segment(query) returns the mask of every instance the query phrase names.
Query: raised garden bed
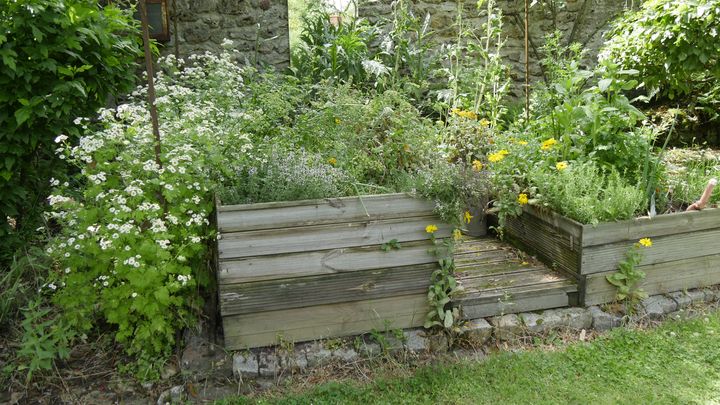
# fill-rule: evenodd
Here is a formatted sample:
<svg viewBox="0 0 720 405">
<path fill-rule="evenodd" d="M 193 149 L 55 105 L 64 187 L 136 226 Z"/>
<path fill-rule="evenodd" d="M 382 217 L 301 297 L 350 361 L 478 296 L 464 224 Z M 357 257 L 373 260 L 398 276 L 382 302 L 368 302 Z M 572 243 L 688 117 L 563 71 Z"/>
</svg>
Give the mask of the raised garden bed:
<svg viewBox="0 0 720 405">
<path fill-rule="evenodd" d="M 521 216 L 507 219 L 506 232 L 509 237 L 535 253 L 550 265 L 577 277 L 580 287 L 580 302 L 586 306 L 610 302 L 615 299 L 616 288 L 606 281 L 606 276 L 617 271 L 618 263 L 623 260 L 628 249 L 641 238 L 651 238 L 654 246 L 643 251 L 644 257 L 640 269 L 647 274 L 640 286 L 650 295 L 720 284 L 720 209 L 712 208 L 701 211 L 687 212 L 594 225 L 584 225 L 553 212 L 527 206 Z"/>
<path fill-rule="evenodd" d="M 422 326 L 428 311 L 427 294 L 431 274 L 437 267 L 436 258 L 426 252 L 430 244 L 425 228 L 429 223 L 439 226 L 436 237 L 450 236 L 451 226 L 442 223 L 434 213 L 432 204 L 403 194 L 382 195 L 305 201 L 223 206 L 217 207 L 217 223 L 221 238 L 218 243 L 218 278 L 220 309 L 223 322 L 226 347 L 232 350 L 277 344 L 281 341 L 299 342 L 317 339 L 358 334 L 389 328 L 408 328 Z M 386 252 L 380 247 L 393 239 L 402 244 L 402 249 Z"/>
</svg>

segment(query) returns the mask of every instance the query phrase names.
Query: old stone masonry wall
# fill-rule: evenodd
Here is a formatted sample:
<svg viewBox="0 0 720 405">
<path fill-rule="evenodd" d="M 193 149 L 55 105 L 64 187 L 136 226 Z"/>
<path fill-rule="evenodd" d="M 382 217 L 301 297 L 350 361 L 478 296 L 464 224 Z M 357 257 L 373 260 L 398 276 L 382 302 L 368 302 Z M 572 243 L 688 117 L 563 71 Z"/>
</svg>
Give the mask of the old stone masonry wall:
<svg viewBox="0 0 720 405">
<path fill-rule="evenodd" d="M 290 58 L 289 43 L 288 12 L 287 0 L 168 0 L 170 19 L 171 41 L 164 43 L 163 54 L 171 54 L 175 52 L 175 36 L 173 18 L 177 17 L 177 34 L 180 56 L 185 57 L 194 53 L 201 53 L 206 51 L 217 52 L 222 50 L 222 43 L 224 39 L 232 40 L 236 49 L 240 52 L 241 58 L 252 64 L 267 64 L 280 68 L 288 66 Z"/>
<path fill-rule="evenodd" d="M 538 62 L 540 58 L 539 49 L 543 45 L 545 36 L 557 30 L 561 32 L 566 43 L 577 42 L 583 45 L 588 51 L 585 60 L 587 66 L 594 65 L 599 50 L 603 42 L 603 34 L 609 29 L 612 19 L 628 8 L 639 5 L 640 0 L 541 0 L 531 7 L 529 21 L 530 62 L 531 80 L 535 81 L 542 77 L 542 71 Z M 413 2 L 413 8 L 419 16 L 430 15 L 431 26 L 439 43 L 453 42 L 457 34 L 455 23 L 460 3 L 463 10 L 463 24 L 467 27 L 481 27 L 486 19 L 485 8 L 478 10 L 476 0 L 404 0 Z M 516 84 L 514 94 L 521 90 L 520 83 L 524 82 L 524 0 L 497 0 L 498 6 L 502 9 L 504 16 L 504 30 L 507 40 L 503 49 L 506 63 L 510 64 L 512 77 Z M 360 15 L 374 21 L 391 15 L 393 0 L 365 0 L 359 9 Z"/>
</svg>

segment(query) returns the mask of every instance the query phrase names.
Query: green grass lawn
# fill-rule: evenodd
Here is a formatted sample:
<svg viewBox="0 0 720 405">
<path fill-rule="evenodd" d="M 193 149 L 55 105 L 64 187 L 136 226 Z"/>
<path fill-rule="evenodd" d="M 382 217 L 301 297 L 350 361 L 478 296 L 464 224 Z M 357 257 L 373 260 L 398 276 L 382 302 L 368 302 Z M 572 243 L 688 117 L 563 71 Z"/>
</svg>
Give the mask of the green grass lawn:
<svg viewBox="0 0 720 405">
<path fill-rule="evenodd" d="M 267 403 L 302 404 L 320 404 L 357 403 L 370 404 L 389 403 L 432 404 L 709 404 L 720 404 L 720 313 L 716 312 L 703 318 L 681 321 L 671 321 L 658 328 L 646 331 L 618 329 L 589 343 L 575 343 L 556 351 L 535 350 L 519 353 L 503 353 L 490 356 L 487 360 L 474 363 L 466 362 L 422 368 L 409 378 L 379 378 L 369 385 L 357 385 L 350 382 L 328 383 L 298 395 L 283 396 L 275 394 L 251 401 L 243 398 L 223 401 L 222 404 Z"/>
</svg>

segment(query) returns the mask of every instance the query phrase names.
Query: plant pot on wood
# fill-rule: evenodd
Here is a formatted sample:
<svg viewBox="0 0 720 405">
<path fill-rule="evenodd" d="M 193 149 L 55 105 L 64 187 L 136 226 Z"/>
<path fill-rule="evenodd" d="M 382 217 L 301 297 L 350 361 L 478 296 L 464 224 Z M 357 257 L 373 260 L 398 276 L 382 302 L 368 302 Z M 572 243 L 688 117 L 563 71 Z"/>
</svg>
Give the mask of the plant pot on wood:
<svg viewBox="0 0 720 405">
<path fill-rule="evenodd" d="M 651 238 L 653 246 L 643 251 L 643 259 L 638 269 L 647 274 L 639 286 L 650 295 L 720 284 L 720 209 L 716 208 L 657 216 L 653 218 L 645 217 L 622 221 L 602 223 L 595 225 L 584 225 L 554 212 L 533 207 L 525 207 L 522 215 L 506 220 L 506 234 L 514 241 L 535 253 L 548 264 L 575 276 L 581 285 L 580 302 L 587 306 L 615 301 L 616 288 L 606 281 L 606 276 L 615 273 L 629 248 L 641 238 Z"/>
<path fill-rule="evenodd" d="M 471 218 L 469 222 L 465 222 L 462 230 L 464 234 L 474 237 L 486 236 L 488 230 L 487 217 L 485 210 L 486 203 L 483 204 L 478 204 L 468 208 Z"/>
</svg>

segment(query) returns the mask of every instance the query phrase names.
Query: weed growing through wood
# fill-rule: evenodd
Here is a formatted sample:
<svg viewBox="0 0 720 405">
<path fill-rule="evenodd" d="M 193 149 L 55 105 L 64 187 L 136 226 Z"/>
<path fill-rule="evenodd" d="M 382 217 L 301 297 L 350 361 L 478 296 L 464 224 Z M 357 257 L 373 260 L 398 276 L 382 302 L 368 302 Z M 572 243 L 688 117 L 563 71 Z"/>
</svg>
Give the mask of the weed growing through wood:
<svg viewBox="0 0 720 405">
<path fill-rule="evenodd" d="M 458 291 L 458 287 L 457 282 L 454 276 L 455 266 L 453 254 L 455 245 L 452 238 L 439 239 L 435 237 L 435 232 L 439 229 L 434 225 L 428 225 L 426 229 L 434 246 L 427 251 L 437 257 L 440 268 L 432 272 L 428 295 L 430 310 L 425 321 L 424 328 L 430 328 L 438 326 L 451 331 L 454 326 L 456 326 L 459 319 L 459 310 L 450 306 L 452 296 Z"/>
<path fill-rule="evenodd" d="M 619 263 L 619 269 L 616 273 L 606 276 L 607 281 L 617 288 L 616 301 L 628 301 L 628 312 L 632 312 L 639 301 L 648 297 L 647 293 L 637 286 L 645 277 L 645 273 L 637 269 L 643 259 L 643 249 L 652 247 L 652 240 L 649 238 L 642 238 L 629 249 L 626 253 L 626 258 Z"/>
</svg>

